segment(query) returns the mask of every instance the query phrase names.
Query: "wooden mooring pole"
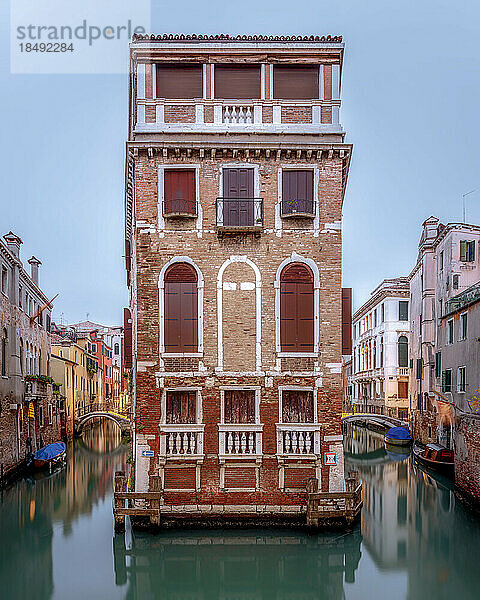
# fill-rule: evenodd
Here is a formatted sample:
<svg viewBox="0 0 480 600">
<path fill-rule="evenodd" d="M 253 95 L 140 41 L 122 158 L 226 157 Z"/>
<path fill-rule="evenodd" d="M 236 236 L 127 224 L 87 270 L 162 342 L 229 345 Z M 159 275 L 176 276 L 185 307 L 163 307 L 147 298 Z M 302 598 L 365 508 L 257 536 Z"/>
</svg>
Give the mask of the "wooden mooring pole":
<svg viewBox="0 0 480 600">
<path fill-rule="evenodd" d="M 122 509 L 125 505 L 125 499 L 117 499 L 114 493 L 114 508 L 115 532 L 121 532 L 125 530 L 125 515 L 117 513 L 117 509 Z M 127 479 L 123 471 L 118 471 L 115 473 L 114 484 L 114 492 L 126 492 L 127 484 Z"/>
</svg>

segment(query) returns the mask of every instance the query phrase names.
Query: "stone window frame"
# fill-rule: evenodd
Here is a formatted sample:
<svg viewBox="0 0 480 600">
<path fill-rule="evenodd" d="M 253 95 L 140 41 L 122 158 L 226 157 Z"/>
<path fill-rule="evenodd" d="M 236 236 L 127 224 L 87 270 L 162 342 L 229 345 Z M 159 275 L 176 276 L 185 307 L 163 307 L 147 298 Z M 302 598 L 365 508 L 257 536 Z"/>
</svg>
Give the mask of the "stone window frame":
<svg viewBox="0 0 480 600">
<path fill-rule="evenodd" d="M 225 399 L 225 391 L 255 391 L 255 422 L 251 425 L 257 425 L 261 424 L 260 417 L 261 386 L 257 385 L 229 385 L 225 386 L 219 386 L 220 394 L 220 418 L 219 425 L 228 425 L 228 423 L 225 423 L 225 407 L 224 403 Z"/>
<path fill-rule="evenodd" d="M 284 170 L 309 170 L 313 171 L 313 200 L 315 208 L 315 214 L 313 220 L 313 233 L 315 237 L 317 237 L 320 229 L 319 204 L 319 193 L 320 171 L 319 167 L 317 165 L 306 163 L 283 163 L 278 167 L 277 182 L 277 200 L 275 204 L 275 229 L 280 235 L 283 228 L 282 206 L 283 198 L 283 191 L 282 174 Z M 306 231 L 310 231 L 308 228 Z"/>
<path fill-rule="evenodd" d="M 193 386 L 170 386 L 163 388 L 161 395 L 160 410 L 161 408 L 159 424 L 162 426 L 167 425 L 167 416 L 166 412 L 167 404 L 167 392 L 196 392 L 196 422 L 187 424 L 185 425 L 196 425 L 203 424 L 203 415 L 202 392 L 202 388 Z M 176 427 L 181 427 L 181 424 L 177 424 Z"/>
<path fill-rule="evenodd" d="M 454 320 L 453 318 L 446 320 L 446 339 L 445 341 L 446 345 L 450 345 L 454 344 L 455 340 L 454 331 L 455 327 L 454 324 Z M 450 336 L 450 332 L 451 334 L 451 339 Z"/>
<path fill-rule="evenodd" d="M 296 425 L 291 423 L 284 423 L 282 418 L 283 412 L 283 392 L 294 391 L 307 391 L 312 392 L 313 396 L 313 419 L 312 423 L 305 423 L 308 424 L 319 424 L 318 417 L 318 407 L 317 403 L 318 397 L 318 388 L 314 386 L 286 385 L 279 385 L 278 388 L 278 424 L 283 425 Z"/>
<path fill-rule="evenodd" d="M 457 382 L 456 389 L 457 393 L 464 394 L 466 393 L 467 379 L 466 377 L 467 373 L 467 369 L 466 365 L 461 365 L 457 367 Z M 462 369 L 464 370 L 464 374 L 463 389 L 461 389 L 461 385 L 460 370 Z"/>
<path fill-rule="evenodd" d="M 159 303 L 159 356 L 161 364 L 164 358 L 180 358 L 195 357 L 199 358 L 203 357 L 204 349 L 203 324 L 203 308 L 204 286 L 204 278 L 202 272 L 192 259 L 186 256 L 174 256 L 163 266 L 160 272 L 158 283 L 159 295 L 158 293 Z M 181 353 L 173 353 L 165 352 L 165 322 L 164 318 L 165 304 L 165 275 L 168 268 L 174 264 L 183 262 L 189 264 L 194 268 L 197 274 L 197 306 L 198 328 L 198 343 L 197 352 Z"/>
<path fill-rule="evenodd" d="M 220 165 L 218 169 L 219 176 L 218 191 L 218 198 L 223 198 L 223 173 L 224 169 L 239 169 L 237 168 L 253 169 L 254 189 L 254 198 L 259 198 L 261 192 L 260 163 L 256 163 L 237 161 L 233 161 L 229 162 L 225 162 Z M 265 220 L 264 218 L 263 228 L 265 228 Z M 215 213 L 215 223 L 217 218 Z"/>
<path fill-rule="evenodd" d="M 468 311 L 465 311 L 459 314 L 459 324 L 458 337 L 458 341 L 466 341 L 468 336 Z M 463 327 L 463 321 L 464 317 L 466 320 L 465 334 L 464 336 Z"/>
<path fill-rule="evenodd" d="M 292 255 L 282 261 L 277 269 L 274 285 L 275 291 L 275 346 L 277 358 L 291 358 L 318 357 L 319 349 L 319 323 L 320 281 L 319 270 L 317 264 L 312 259 L 303 257 L 292 251 Z M 282 352 L 281 348 L 280 331 L 280 280 L 281 274 L 285 267 L 290 264 L 296 262 L 304 264 L 310 268 L 313 274 L 314 280 L 314 347 L 313 352 Z"/>
<path fill-rule="evenodd" d="M 165 187 L 164 178 L 165 170 L 195 170 L 195 196 L 197 216 L 196 217 L 196 223 L 197 235 L 201 235 L 202 229 L 203 212 L 200 200 L 200 174 L 201 162 L 197 163 L 192 163 L 188 164 L 182 163 L 159 164 L 157 172 L 158 176 L 157 191 L 158 195 L 157 208 L 157 226 L 160 231 L 165 231 L 165 218 L 163 214 L 164 195 Z"/>
</svg>

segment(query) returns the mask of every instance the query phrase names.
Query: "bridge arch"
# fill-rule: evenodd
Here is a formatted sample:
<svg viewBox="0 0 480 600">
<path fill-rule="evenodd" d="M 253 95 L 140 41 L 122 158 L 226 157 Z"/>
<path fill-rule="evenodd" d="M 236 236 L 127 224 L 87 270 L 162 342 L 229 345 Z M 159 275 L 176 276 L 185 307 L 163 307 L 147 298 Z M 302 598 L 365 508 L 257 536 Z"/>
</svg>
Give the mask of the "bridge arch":
<svg viewBox="0 0 480 600">
<path fill-rule="evenodd" d="M 102 418 L 113 421 L 120 429 L 123 434 L 130 430 L 130 422 L 128 418 L 113 414 L 103 411 L 96 411 L 91 413 L 88 413 L 79 418 L 75 422 L 75 431 L 76 435 L 81 435 L 84 427 L 87 423 L 95 418 Z"/>
</svg>

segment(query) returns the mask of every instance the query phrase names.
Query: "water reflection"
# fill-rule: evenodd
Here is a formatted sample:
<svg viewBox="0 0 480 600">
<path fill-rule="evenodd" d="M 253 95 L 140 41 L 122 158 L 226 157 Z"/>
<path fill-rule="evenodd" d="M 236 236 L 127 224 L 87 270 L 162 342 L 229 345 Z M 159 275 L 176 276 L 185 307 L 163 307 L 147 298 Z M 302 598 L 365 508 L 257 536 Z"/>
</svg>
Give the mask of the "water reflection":
<svg viewBox="0 0 480 600">
<path fill-rule="evenodd" d="M 2 600 L 33 598 L 37 600 L 93 599 L 146 600 L 154 598 L 165 600 L 343 600 L 383 599 L 394 600 L 472 600 L 480 597 L 480 571 L 477 567 L 477 556 L 480 552 L 480 521 L 455 500 L 450 482 L 414 466 L 411 457 L 385 451 L 382 435 L 358 427 L 349 429 L 345 447 L 347 467 L 359 470 L 365 484 L 362 520 L 352 533 L 331 533 L 314 536 L 292 531 L 256 531 L 180 532 L 152 535 L 136 533 L 113 537 L 112 500 L 112 480 L 115 469 L 124 468 L 128 450 L 120 441 L 119 432 L 113 422 L 86 431 L 84 439 L 69 447 L 67 467 L 50 475 L 39 475 L 20 482 L 2 495 L 0 518 L 0 575 Z"/>
<path fill-rule="evenodd" d="M 117 581 L 120 585 L 128 580 L 127 600 L 138 600 L 148 598 L 203 600 L 212 599 L 266 600 L 271 598 L 286 599 L 318 599 L 339 600 L 344 597 L 343 588 L 344 580 L 353 582 L 360 558 L 361 535 L 358 529 L 350 535 L 333 535 L 307 536 L 303 533 L 254 531 L 214 533 L 165 534 L 160 536 L 135 535 L 134 547 L 127 551 L 123 537 L 117 536 L 114 541 L 114 550 Z"/>
</svg>

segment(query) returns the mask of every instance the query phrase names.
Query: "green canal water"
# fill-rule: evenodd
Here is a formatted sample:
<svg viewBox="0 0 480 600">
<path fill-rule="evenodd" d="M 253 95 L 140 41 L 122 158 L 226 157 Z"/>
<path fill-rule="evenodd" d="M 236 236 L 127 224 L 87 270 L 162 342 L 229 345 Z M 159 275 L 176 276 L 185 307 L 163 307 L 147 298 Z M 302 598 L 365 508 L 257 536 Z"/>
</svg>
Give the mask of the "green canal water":
<svg viewBox="0 0 480 600">
<path fill-rule="evenodd" d="M 480 599 L 480 521 L 456 501 L 448 481 L 433 477 L 414 466 L 410 456 L 386 454 L 380 435 L 360 428 L 350 428 L 345 445 L 348 466 L 359 470 L 365 485 L 365 502 L 361 521 L 353 532 L 310 535 L 296 531 L 272 530 L 180 532 L 155 535 L 131 533 L 113 536 L 112 481 L 115 470 L 124 468 L 128 453 L 113 423 L 85 431 L 84 439 L 70 446 L 67 467 L 55 473 L 22 480 L 0 494 L 0 600 L 97 600 L 117 599 L 140 600 L 311 600 L 322 599 L 443 600 Z"/>
</svg>

